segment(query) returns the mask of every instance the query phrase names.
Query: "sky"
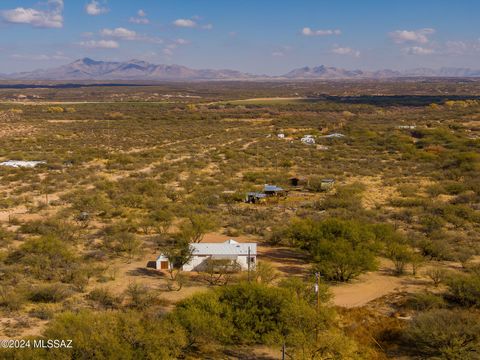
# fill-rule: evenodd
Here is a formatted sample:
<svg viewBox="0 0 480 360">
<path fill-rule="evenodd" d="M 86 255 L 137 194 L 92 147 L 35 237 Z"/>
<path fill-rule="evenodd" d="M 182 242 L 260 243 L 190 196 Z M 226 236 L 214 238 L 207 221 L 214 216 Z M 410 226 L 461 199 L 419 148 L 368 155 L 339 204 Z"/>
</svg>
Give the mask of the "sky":
<svg viewBox="0 0 480 360">
<path fill-rule="evenodd" d="M 480 0 L 221 0 L 0 0 L 0 74 L 59 66 L 84 57 L 89 57 L 96 60 L 121 61 L 139 59 L 158 64 L 179 64 L 194 68 L 233 69 L 257 74 L 280 75 L 298 67 L 325 65 L 351 69 L 374 70 L 384 69 L 403 70 L 421 67 L 465 67 L 480 69 Z"/>
</svg>

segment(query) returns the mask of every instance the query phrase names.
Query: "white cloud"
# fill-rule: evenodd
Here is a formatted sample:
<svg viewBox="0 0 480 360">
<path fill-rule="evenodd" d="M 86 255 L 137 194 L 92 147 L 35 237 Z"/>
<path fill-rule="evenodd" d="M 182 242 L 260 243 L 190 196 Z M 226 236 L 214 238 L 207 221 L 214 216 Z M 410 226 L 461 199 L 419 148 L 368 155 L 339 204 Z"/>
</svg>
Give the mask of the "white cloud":
<svg viewBox="0 0 480 360">
<path fill-rule="evenodd" d="M 207 25 L 203 25 L 202 28 L 208 30 L 209 30 L 213 29 L 213 25 L 211 24 L 205 24 Z"/>
<path fill-rule="evenodd" d="M 301 32 L 302 35 L 307 36 L 321 36 L 340 35 L 341 33 L 341 31 L 337 29 L 333 30 L 329 29 L 325 30 L 314 30 L 308 27 L 304 27 Z"/>
<path fill-rule="evenodd" d="M 150 20 L 146 18 L 142 18 L 130 17 L 129 20 L 130 23 L 139 24 L 145 24 L 143 25 L 149 24 Z"/>
<path fill-rule="evenodd" d="M 476 47 L 472 46 L 466 42 L 462 41 L 447 41 L 445 45 L 446 51 L 447 53 L 460 55 L 465 53 L 469 51 L 471 49 Z"/>
<path fill-rule="evenodd" d="M 71 60 L 71 58 L 67 56 L 60 52 L 57 52 L 57 53 L 49 55 L 45 54 L 12 54 L 10 57 L 14 59 L 33 61 L 41 61 L 62 60 Z"/>
<path fill-rule="evenodd" d="M 119 48 L 119 44 L 117 41 L 111 40 L 90 40 L 88 41 L 83 41 L 78 44 L 81 46 L 87 48 L 99 48 L 110 49 Z"/>
<path fill-rule="evenodd" d="M 178 48 L 179 46 L 186 45 L 190 43 L 189 41 L 181 38 L 177 38 L 179 39 L 174 40 L 169 44 L 164 47 L 162 51 L 165 56 L 169 57 L 173 56 L 174 52 L 174 50 Z"/>
<path fill-rule="evenodd" d="M 392 38 L 395 43 L 403 43 L 410 42 L 414 43 L 425 44 L 429 42 L 429 36 L 435 33 L 435 29 L 429 28 L 422 28 L 424 29 L 412 30 L 397 30 L 393 32 L 389 33 L 390 38 Z"/>
<path fill-rule="evenodd" d="M 333 53 L 339 55 L 344 55 L 348 56 L 359 57 L 360 55 L 360 51 L 353 49 L 349 47 L 340 47 L 336 46 L 330 51 Z"/>
<path fill-rule="evenodd" d="M 173 50 L 167 47 L 168 48 L 164 48 L 162 51 L 165 56 L 169 57 L 173 56 Z"/>
<path fill-rule="evenodd" d="M 106 13 L 110 10 L 109 9 L 105 7 L 102 7 L 98 1 L 94 0 L 91 1 L 91 2 L 86 5 L 85 9 L 86 13 L 90 15 L 95 16 Z"/>
<path fill-rule="evenodd" d="M 277 57 L 283 57 L 287 55 L 292 51 L 292 47 L 288 45 L 285 45 L 281 46 L 271 53 L 272 56 Z"/>
<path fill-rule="evenodd" d="M 427 48 L 420 46 L 411 46 L 413 47 L 408 47 L 403 49 L 403 52 L 409 55 L 430 55 L 436 52 L 435 51 L 435 50 L 431 48 Z"/>
<path fill-rule="evenodd" d="M 111 29 L 102 29 L 101 31 L 101 35 L 103 36 L 116 38 L 126 40 L 134 40 L 137 38 L 137 34 L 135 31 L 127 29 L 122 27 L 117 27 L 119 28 Z"/>
<path fill-rule="evenodd" d="M 183 27 L 192 28 L 197 26 L 197 23 L 194 21 L 190 19 L 178 19 L 174 21 L 173 24 L 178 27 Z"/>
<path fill-rule="evenodd" d="M 175 40 L 174 43 L 178 45 L 184 45 L 189 44 L 189 41 L 181 38 L 179 38 Z"/>
<path fill-rule="evenodd" d="M 129 21 L 130 23 L 141 24 L 149 24 L 150 21 L 149 20 L 146 16 L 147 16 L 146 12 L 144 10 L 140 9 L 137 13 L 138 17 L 130 17 Z"/>
<path fill-rule="evenodd" d="M 63 0 L 49 0 L 47 3 L 49 9 L 43 10 L 39 10 L 31 8 L 26 8 L 20 7 L 13 9 L 2 11 L 1 15 L 4 20 L 11 23 L 24 24 L 29 24 L 35 27 L 48 28 L 63 28 L 63 11 L 64 5 Z"/>
</svg>

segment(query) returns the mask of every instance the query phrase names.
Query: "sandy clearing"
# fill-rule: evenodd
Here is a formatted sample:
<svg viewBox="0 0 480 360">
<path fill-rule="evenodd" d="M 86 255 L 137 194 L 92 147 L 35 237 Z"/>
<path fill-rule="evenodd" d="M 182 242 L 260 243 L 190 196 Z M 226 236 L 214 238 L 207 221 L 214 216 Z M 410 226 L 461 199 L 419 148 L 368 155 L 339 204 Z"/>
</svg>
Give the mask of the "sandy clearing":
<svg viewBox="0 0 480 360">
<path fill-rule="evenodd" d="M 331 290 L 334 296 L 333 301 L 334 305 L 348 308 L 359 307 L 363 306 L 376 299 L 395 292 L 415 292 L 425 288 L 429 283 L 427 280 L 415 278 L 411 276 L 404 276 L 400 277 L 392 275 L 392 265 L 390 261 L 385 259 L 381 259 L 380 267 L 378 271 L 360 275 L 357 279 L 349 283 L 331 286 Z"/>
</svg>

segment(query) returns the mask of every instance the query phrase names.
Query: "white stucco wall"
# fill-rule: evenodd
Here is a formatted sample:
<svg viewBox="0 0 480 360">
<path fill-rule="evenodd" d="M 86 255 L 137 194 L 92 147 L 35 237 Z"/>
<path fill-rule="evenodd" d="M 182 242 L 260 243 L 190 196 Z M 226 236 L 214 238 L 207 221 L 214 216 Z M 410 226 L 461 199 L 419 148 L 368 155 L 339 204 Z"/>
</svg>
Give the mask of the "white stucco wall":
<svg viewBox="0 0 480 360">
<path fill-rule="evenodd" d="M 208 256 L 196 256 L 194 255 L 190 261 L 190 262 L 184 265 L 183 268 L 184 271 L 200 271 L 204 270 L 202 264 L 205 261 L 210 257 Z M 237 262 L 240 266 L 242 270 L 247 270 L 248 268 L 247 256 L 238 256 L 237 258 Z M 255 268 L 256 260 L 256 256 L 252 255 L 251 256 L 252 260 L 250 265 L 252 270 L 253 269 Z"/>
<path fill-rule="evenodd" d="M 157 258 L 156 263 L 156 269 L 160 270 L 161 268 L 161 262 L 164 261 L 168 261 L 168 258 L 166 256 L 162 255 L 161 255 Z M 169 265 L 170 267 L 170 262 Z"/>
</svg>

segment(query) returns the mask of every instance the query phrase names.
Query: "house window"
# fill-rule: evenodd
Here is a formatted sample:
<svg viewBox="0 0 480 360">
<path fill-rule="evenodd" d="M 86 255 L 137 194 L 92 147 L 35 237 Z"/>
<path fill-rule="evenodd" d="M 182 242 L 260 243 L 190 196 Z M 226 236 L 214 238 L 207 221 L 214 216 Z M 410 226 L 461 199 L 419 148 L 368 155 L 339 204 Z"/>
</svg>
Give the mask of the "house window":
<svg viewBox="0 0 480 360">
<path fill-rule="evenodd" d="M 255 259 L 257 258 L 253 257 L 250 257 L 250 263 L 255 263 Z"/>
</svg>

